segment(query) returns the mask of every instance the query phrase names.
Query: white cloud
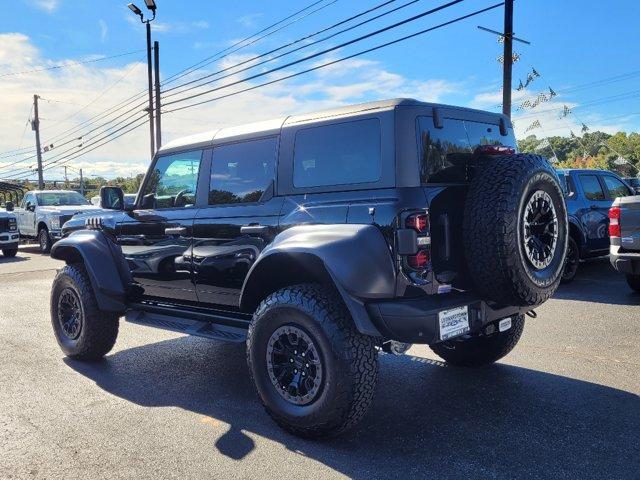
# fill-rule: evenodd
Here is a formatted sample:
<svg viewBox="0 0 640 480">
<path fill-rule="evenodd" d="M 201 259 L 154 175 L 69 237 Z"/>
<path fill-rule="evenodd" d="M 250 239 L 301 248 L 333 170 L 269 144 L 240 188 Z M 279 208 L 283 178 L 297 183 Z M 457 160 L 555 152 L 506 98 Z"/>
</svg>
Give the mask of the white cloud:
<svg viewBox="0 0 640 480">
<path fill-rule="evenodd" d="M 380 63 L 364 59 L 354 59 L 335 65 L 330 68 L 194 108 L 163 115 L 163 139 L 165 143 L 178 137 L 212 129 L 360 102 L 400 96 L 405 96 L 440 102 L 449 95 L 460 91 L 463 86 L 438 79 L 420 81 L 407 78 L 385 69 Z M 1 78 L 3 94 L 0 98 L 0 109 L 3 113 L 3 127 L 0 131 L 0 153 L 18 148 L 34 92 L 55 102 L 41 101 L 42 135 L 44 145 L 57 133 L 73 126 L 143 90 L 146 84 L 146 71 L 143 64 L 131 64 L 108 69 L 100 64 L 87 64 L 26 75 Z M 71 162 L 75 168 L 83 167 L 86 175 L 98 174 L 110 177 L 146 171 L 149 162 L 148 129 L 147 125 Z M 0 63 L 8 63 L 7 71 L 27 70 L 42 65 L 65 63 L 65 59 L 58 59 L 54 62 L 42 57 L 26 35 L 15 34 L 0 34 Z M 206 95 L 194 101 L 211 98 L 284 76 L 293 72 L 281 71 L 246 84 L 239 85 Z M 254 52 L 239 56 L 231 56 L 210 67 L 217 70 L 254 56 Z M 86 109 L 65 123 L 59 123 L 108 88 L 112 89 Z M 27 128 L 24 145 L 33 145 L 33 133 Z M 58 179 L 62 174 L 62 169 L 53 169 L 45 176 Z M 247 76 L 248 72 L 222 80 L 222 85 Z M 45 164 L 56 152 L 56 148 L 44 156 Z M 94 133 L 82 140 L 90 143 L 90 138 Z M 5 170 L 0 170 L 0 177 L 5 176 Z M 9 163 L 13 158 L 0 161 Z M 171 99 L 165 96 L 165 104 Z M 189 93 L 200 92 L 203 88 Z"/>
<path fill-rule="evenodd" d="M 27 3 L 34 7 L 47 12 L 51 13 L 56 10 L 59 4 L 59 0 L 27 0 Z"/>
<path fill-rule="evenodd" d="M 250 28 L 254 26 L 256 22 L 256 20 L 262 17 L 262 13 L 256 13 L 252 14 L 249 14 L 238 18 L 237 21 L 242 26 L 246 28 Z"/>
<path fill-rule="evenodd" d="M 101 42 L 104 43 L 106 39 L 108 32 L 108 26 L 106 22 L 101 19 L 98 21 L 100 29 L 100 34 Z"/>
</svg>

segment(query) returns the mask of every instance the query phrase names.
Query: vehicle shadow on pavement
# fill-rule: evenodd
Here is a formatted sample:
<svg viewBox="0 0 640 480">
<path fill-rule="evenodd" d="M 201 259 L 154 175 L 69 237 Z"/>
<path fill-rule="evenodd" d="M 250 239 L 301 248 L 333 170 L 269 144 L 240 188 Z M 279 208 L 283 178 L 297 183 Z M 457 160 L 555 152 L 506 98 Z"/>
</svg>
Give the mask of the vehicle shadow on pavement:
<svg viewBox="0 0 640 480">
<path fill-rule="evenodd" d="M 570 284 L 560 285 L 553 298 L 564 300 L 573 300 L 618 305 L 640 305 L 640 295 L 636 293 L 627 285 L 624 275 L 615 271 L 606 258 L 586 261 L 582 263 L 575 278 Z"/>
<path fill-rule="evenodd" d="M 379 383 L 372 407 L 358 428 L 337 439 L 321 441 L 306 441 L 284 433 L 269 418 L 260 405 L 249 377 L 244 346 L 221 344 L 197 338 L 185 337 L 115 352 L 100 363 L 88 364 L 66 359 L 68 365 L 110 393 L 144 407 L 176 406 L 228 424 L 228 431 L 214 440 L 216 452 L 241 461 L 256 447 L 248 432 L 279 442 L 292 451 L 316 460 L 345 475 L 356 479 L 391 478 L 637 478 L 640 462 L 637 452 L 640 428 L 640 398 L 635 394 L 579 380 L 503 364 L 477 369 L 457 369 L 436 361 L 410 356 L 396 357 L 381 354 Z M 280 462 L 274 462 L 274 469 L 280 468 Z"/>
<path fill-rule="evenodd" d="M 21 262 L 28 260 L 29 259 L 20 256 L 10 257 L 6 257 L 1 254 L 0 255 L 0 264 L 16 263 Z"/>
</svg>

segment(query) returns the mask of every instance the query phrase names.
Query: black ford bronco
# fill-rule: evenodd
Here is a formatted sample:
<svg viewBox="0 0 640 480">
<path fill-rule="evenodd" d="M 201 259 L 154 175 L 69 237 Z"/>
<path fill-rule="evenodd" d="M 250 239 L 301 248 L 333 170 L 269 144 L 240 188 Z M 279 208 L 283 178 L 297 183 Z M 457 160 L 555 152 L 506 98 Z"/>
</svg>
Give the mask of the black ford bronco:
<svg viewBox="0 0 640 480">
<path fill-rule="evenodd" d="M 102 358 L 115 344 L 120 318 L 136 323 L 230 342 L 246 342 L 249 370 L 266 410 L 280 426 L 299 436 L 316 437 L 338 434 L 360 421 L 372 399 L 378 371 L 377 352 L 402 353 L 412 343 L 425 344 L 453 366 L 477 366 L 494 362 L 512 350 L 522 334 L 525 314 L 548 299 L 559 285 L 567 248 L 567 212 L 557 174 L 542 156 L 516 154 L 513 130 L 508 117 L 492 113 L 402 99 L 365 104 L 196 135 L 165 145 L 155 156 L 133 207 L 125 207 L 122 191 L 112 186 L 101 190 L 101 204 L 111 212 L 87 219 L 85 228 L 74 232 L 53 246 L 52 256 L 68 264 L 57 275 L 52 288 L 51 311 L 54 333 L 65 354 L 83 361 Z"/>
</svg>

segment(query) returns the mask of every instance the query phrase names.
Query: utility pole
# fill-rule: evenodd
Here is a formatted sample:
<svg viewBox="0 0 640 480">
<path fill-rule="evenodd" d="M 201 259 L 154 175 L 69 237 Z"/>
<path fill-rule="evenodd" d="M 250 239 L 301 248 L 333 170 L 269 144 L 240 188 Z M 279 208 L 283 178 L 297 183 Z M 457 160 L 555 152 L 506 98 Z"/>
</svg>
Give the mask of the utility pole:
<svg viewBox="0 0 640 480">
<path fill-rule="evenodd" d="M 154 130 L 154 118 L 153 95 L 152 63 L 151 52 L 151 29 L 150 22 L 146 22 L 147 55 L 148 67 L 148 111 L 149 115 L 150 137 L 150 143 L 151 157 L 153 157 L 155 153 L 155 146 L 154 139 L 155 135 Z"/>
<path fill-rule="evenodd" d="M 80 192 L 84 197 L 84 187 L 83 172 L 82 168 L 79 169 L 80 179 Z"/>
<path fill-rule="evenodd" d="M 503 75 L 503 114 L 510 118 L 511 117 L 512 89 L 512 76 L 513 54 L 512 46 L 513 42 L 513 0 L 505 0 L 504 17 L 504 47 L 503 56 L 504 60 Z"/>
<path fill-rule="evenodd" d="M 41 148 L 40 141 L 39 123 L 38 102 L 39 98 L 37 94 L 34 94 L 34 118 L 32 121 L 32 128 L 35 132 L 36 146 L 37 166 L 38 170 L 38 189 L 43 191 L 44 187 Z"/>
<path fill-rule="evenodd" d="M 504 31 L 500 32 L 485 27 L 479 26 L 476 28 L 494 34 L 502 38 L 504 44 L 503 53 L 503 83 L 502 87 L 503 91 L 503 114 L 510 118 L 511 117 L 512 95 L 512 77 L 513 55 L 513 42 L 514 40 L 530 46 L 530 42 L 514 36 L 513 27 L 513 8 L 514 0 L 504 0 L 505 9 L 504 10 Z"/>
<path fill-rule="evenodd" d="M 159 50 L 159 42 L 154 40 L 154 65 L 155 87 L 155 103 L 156 135 L 156 147 L 158 150 L 161 146 L 161 107 L 160 84 Z"/>
<path fill-rule="evenodd" d="M 68 188 L 68 178 L 67 171 L 67 167 L 66 165 L 62 168 L 64 168 L 65 188 Z"/>
</svg>

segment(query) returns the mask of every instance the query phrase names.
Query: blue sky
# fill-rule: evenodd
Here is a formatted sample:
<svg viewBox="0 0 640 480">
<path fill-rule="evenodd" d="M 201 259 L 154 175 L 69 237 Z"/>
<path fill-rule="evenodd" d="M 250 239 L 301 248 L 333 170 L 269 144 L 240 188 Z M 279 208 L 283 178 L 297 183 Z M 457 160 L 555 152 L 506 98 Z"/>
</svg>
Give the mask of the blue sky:
<svg viewBox="0 0 640 480">
<path fill-rule="evenodd" d="M 144 52 L 69 68 L 2 78 L 2 74 L 122 53 L 145 48 L 144 29 L 122 1 L 46 0 L 1 0 L 0 36 L 0 107 L 7 112 L 4 131 L 0 135 L 0 153 L 32 142 L 30 130 L 21 136 L 33 92 L 51 100 L 42 106 L 44 136 L 55 134 L 95 115 L 118 101 L 145 88 Z M 532 46 L 514 44 L 520 59 L 514 66 L 514 86 L 533 68 L 542 74 L 523 92 L 516 92 L 514 105 L 551 88 L 560 95 L 531 111 L 513 111 L 519 135 L 534 120 L 539 119 L 543 128 L 530 131 L 540 136 L 567 133 L 584 122 L 592 129 L 640 131 L 640 100 L 640 3 L 636 0 L 597 1 L 593 0 L 516 0 L 515 5 L 515 34 L 532 42 Z M 495 60 L 502 48 L 493 35 L 477 30 L 476 25 L 501 30 L 502 10 L 498 9 L 323 71 L 301 77 L 270 88 L 166 116 L 166 139 L 195 131 L 335 105 L 400 95 L 495 110 L 500 102 L 501 65 Z M 237 2 L 157 0 L 159 8 L 153 36 L 160 42 L 162 77 L 167 77 L 313 2 L 242 0 Z M 186 80 L 282 45 L 384 1 L 375 0 L 323 0 L 328 6 L 271 36 L 209 66 Z M 90 162 L 99 173 L 144 168 L 147 131 L 143 129 L 77 160 L 74 165 Z M 443 11 L 329 55 L 333 59 L 429 27 L 494 3 L 486 0 L 468 0 Z M 400 11 L 299 53 L 297 58 L 366 33 L 432 8 L 442 2 L 422 0 Z M 574 112 L 564 119 L 558 118 L 559 111 L 566 103 Z M 377 14 L 408 2 L 398 0 L 378 10 Z M 70 119 L 66 118 L 97 96 L 98 100 Z M 322 63 L 323 59 L 313 59 L 308 65 Z M 608 83 L 592 83 L 620 76 Z M 286 69 L 290 74 L 303 66 Z M 143 0 L 136 1 L 145 12 Z"/>
</svg>

